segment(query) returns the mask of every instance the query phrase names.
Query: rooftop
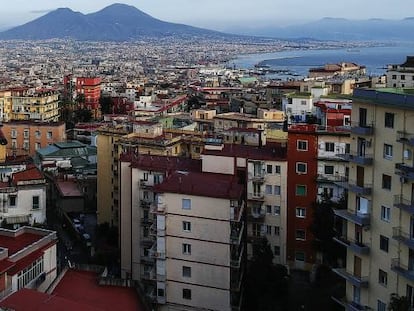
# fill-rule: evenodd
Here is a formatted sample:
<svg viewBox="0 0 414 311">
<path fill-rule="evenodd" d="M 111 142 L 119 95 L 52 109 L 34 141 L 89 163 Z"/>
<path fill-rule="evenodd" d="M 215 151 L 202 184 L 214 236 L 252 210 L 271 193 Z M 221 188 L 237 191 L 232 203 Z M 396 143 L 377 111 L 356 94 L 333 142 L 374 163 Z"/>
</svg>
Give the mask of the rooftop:
<svg viewBox="0 0 414 311">
<path fill-rule="evenodd" d="M 355 103 L 355 101 L 362 102 L 368 102 L 372 104 L 398 108 L 414 110 L 414 89 L 402 88 L 381 88 L 375 89 L 361 88 L 354 90 L 353 99 Z"/>
<path fill-rule="evenodd" d="M 8 250 L 8 252 L 9 256 L 10 256 L 16 253 L 26 247 L 27 247 L 44 237 L 37 234 L 32 233 L 24 232 L 21 234 L 15 236 L 11 236 L 3 235 L 0 231 L 0 247 L 9 249 Z"/>
<path fill-rule="evenodd" d="M 279 143 L 269 143 L 264 146 L 260 147 L 247 145 L 233 144 L 224 144 L 221 150 L 213 149 L 215 150 L 204 149 L 203 154 L 207 155 L 226 156 L 243 158 L 255 160 L 281 161 L 287 161 L 286 152 L 286 147 Z"/>
<path fill-rule="evenodd" d="M 228 199 L 239 199 L 242 195 L 244 188 L 243 184 L 239 184 L 236 177 L 232 175 L 229 175 L 210 173 L 176 171 L 170 175 L 159 185 L 155 186 L 154 191 L 164 193 L 164 192 L 171 193 L 176 193 L 197 196 Z"/>
</svg>

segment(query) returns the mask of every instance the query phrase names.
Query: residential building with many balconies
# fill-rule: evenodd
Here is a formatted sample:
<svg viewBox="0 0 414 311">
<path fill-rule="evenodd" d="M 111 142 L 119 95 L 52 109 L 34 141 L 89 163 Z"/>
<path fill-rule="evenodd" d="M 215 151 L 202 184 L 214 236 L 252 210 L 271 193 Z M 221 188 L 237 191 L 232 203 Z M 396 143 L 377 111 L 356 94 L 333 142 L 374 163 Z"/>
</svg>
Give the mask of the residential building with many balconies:
<svg viewBox="0 0 414 311">
<path fill-rule="evenodd" d="M 341 239 L 336 239 L 347 248 L 346 264 L 333 270 L 341 277 L 346 285 L 346 296 L 333 298 L 347 309 L 354 310 L 364 310 L 368 309 L 386 310 L 392 293 L 408 297 L 412 309 L 414 296 L 414 210 L 413 206 L 414 172 L 413 164 L 414 140 L 414 96 L 409 92 L 399 89 L 356 89 L 354 93 L 351 123 L 351 143 L 350 150 L 345 156 L 349 161 L 348 206 L 347 210 L 335 210 L 337 221 L 342 223 Z"/>
</svg>

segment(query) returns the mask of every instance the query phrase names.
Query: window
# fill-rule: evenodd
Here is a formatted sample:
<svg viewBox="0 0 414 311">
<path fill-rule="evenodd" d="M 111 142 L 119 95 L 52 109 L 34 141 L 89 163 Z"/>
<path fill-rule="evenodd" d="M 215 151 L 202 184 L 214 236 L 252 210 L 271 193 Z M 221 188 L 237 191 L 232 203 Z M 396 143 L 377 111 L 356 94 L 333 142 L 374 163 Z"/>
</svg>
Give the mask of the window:
<svg viewBox="0 0 414 311">
<path fill-rule="evenodd" d="M 389 238 L 386 237 L 382 235 L 380 235 L 380 249 L 388 253 L 389 243 Z"/>
<path fill-rule="evenodd" d="M 391 190 L 391 176 L 383 174 L 382 177 L 382 188 L 384 189 Z"/>
<path fill-rule="evenodd" d="M 380 311 L 387 311 L 387 307 L 386 303 L 385 303 L 380 300 L 378 300 L 377 303 L 377 310 Z"/>
<path fill-rule="evenodd" d="M 280 227 L 279 226 L 275 226 L 274 229 L 274 234 L 275 236 L 279 236 L 280 234 Z"/>
<path fill-rule="evenodd" d="M 51 139 L 52 137 L 52 133 L 53 132 L 49 131 L 47 133 L 47 139 Z"/>
<path fill-rule="evenodd" d="M 272 194 L 272 185 L 265 185 L 265 194 Z"/>
<path fill-rule="evenodd" d="M 17 142 L 14 138 L 12 141 L 12 149 L 17 149 Z"/>
<path fill-rule="evenodd" d="M 382 206 L 381 207 L 381 220 L 385 221 L 386 222 L 390 222 L 391 214 L 391 209 L 390 207 Z"/>
<path fill-rule="evenodd" d="M 11 137 L 13 138 L 17 138 L 17 133 L 16 129 L 12 129 L 11 132 Z"/>
<path fill-rule="evenodd" d="M 301 100 L 301 105 L 306 105 L 306 100 Z"/>
<path fill-rule="evenodd" d="M 307 151 L 308 147 L 308 141 L 300 140 L 298 140 L 297 143 L 297 150 L 306 151 Z"/>
<path fill-rule="evenodd" d="M 306 234 L 305 230 L 301 229 L 297 229 L 295 233 L 295 236 L 296 240 L 306 240 Z"/>
<path fill-rule="evenodd" d="M 379 284 L 380 284 L 384 286 L 387 286 L 387 273 L 384 271 L 380 269 L 379 270 L 378 280 Z"/>
<path fill-rule="evenodd" d="M 191 244 L 183 243 L 182 246 L 182 253 L 188 255 L 192 254 L 191 253 Z"/>
<path fill-rule="evenodd" d="M 280 256 L 280 246 L 274 246 L 274 256 Z"/>
<path fill-rule="evenodd" d="M 35 136 L 36 138 L 40 138 L 41 136 L 41 132 L 38 130 L 35 131 Z"/>
<path fill-rule="evenodd" d="M 385 113 L 385 117 L 384 126 L 387 128 L 394 128 L 394 114 L 392 113 Z"/>
<path fill-rule="evenodd" d="M 274 207 L 274 215 L 280 215 L 280 206 L 276 205 Z"/>
<path fill-rule="evenodd" d="M 323 187 L 323 191 L 322 194 L 324 198 L 331 198 L 333 197 L 333 193 L 334 189 L 331 187 Z"/>
<path fill-rule="evenodd" d="M 295 252 L 295 260 L 298 261 L 305 261 L 305 253 L 303 252 L 297 251 L 299 252 Z"/>
<path fill-rule="evenodd" d="M 183 266 L 182 269 L 182 276 L 185 277 L 191 277 L 191 267 L 185 266 Z"/>
<path fill-rule="evenodd" d="M 392 159 L 393 153 L 393 146 L 388 144 L 384 144 L 383 157 L 386 159 Z"/>
<path fill-rule="evenodd" d="M 405 75 L 401 75 L 401 80 L 405 80 Z"/>
<path fill-rule="evenodd" d="M 334 166 L 330 165 L 325 165 L 324 168 L 324 173 L 328 175 L 333 175 L 334 173 Z"/>
<path fill-rule="evenodd" d="M 397 79 L 397 76 L 396 75 L 392 75 L 392 79 Z"/>
<path fill-rule="evenodd" d="M 299 162 L 297 162 L 296 165 L 296 173 L 301 174 L 306 174 L 307 172 L 307 163 Z"/>
<path fill-rule="evenodd" d="M 273 166 L 271 165 L 267 165 L 267 171 L 266 169 L 267 174 L 272 174 L 272 172 Z"/>
<path fill-rule="evenodd" d="M 268 225 L 266 227 L 266 233 L 267 235 L 271 235 L 272 233 L 272 226 Z"/>
<path fill-rule="evenodd" d="M 10 195 L 9 198 L 9 203 L 10 207 L 15 207 L 16 205 L 16 196 L 14 195 Z"/>
<path fill-rule="evenodd" d="M 183 299 L 191 300 L 191 289 L 183 289 L 183 293 L 182 296 L 183 294 Z"/>
<path fill-rule="evenodd" d="M 307 188 L 306 190 L 306 185 L 296 185 L 296 195 L 299 196 L 306 196 Z"/>
<path fill-rule="evenodd" d="M 275 174 L 280 174 L 281 172 L 281 167 L 279 165 L 275 165 Z"/>
<path fill-rule="evenodd" d="M 281 193 L 281 187 L 279 185 L 275 185 L 274 188 L 274 195 L 280 195 Z"/>
<path fill-rule="evenodd" d="M 326 142 L 325 145 L 325 151 L 330 152 L 334 152 L 335 150 L 335 144 L 332 142 Z"/>
<path fill-rule="evenodd" d="M 32 199 L 32 209 L 38 209 L 39 207 L 39 196 L 33 196 Z"/>
<path fill-rule="evenodd" d="M 41 148 L 41 144 L 39 143 L 35 143 L 35 150 L 37 150 Z"/>
<path fill-rule="evenodd" d="M 191 199 L 182 199 L 182 209 L 190 210 L 191 208 Z"/>
<path fill-rule="evenodd" d="M 29 130 L 27 129 L 25 129 L 23 135 L 24 133 L 24 138 L 29 138 Z"/>
<path fill-rule="evenodd" d="M 296 209 L 296 217 L 301 218 L 305 218 L 306 216 L 306 208 L 298 207 Z"/>
<path fill-rule="evenodd" d="M 148 181 L 148 173 L 146 172 L 144 172 L 143 180 L 146 181 Z"/>
<path fill-rule="evenodd" d="M 270 205 L 266 205 L 266 213 L 268 214 L 272 214 L 272 206 Z"/>
<path fill-rule="evenodd" d="M 165 293 L 163 288 L 158 288 L 157 291 L 157 296 L 162 297 L 164 297 Z"/>
<path fill-rule="evenodd" d="M 191 222 L 185 221 L 182 222 L 183 230 L 184 231 L 189 231 L 187 232 L 191 231 Z"/>
</svg>

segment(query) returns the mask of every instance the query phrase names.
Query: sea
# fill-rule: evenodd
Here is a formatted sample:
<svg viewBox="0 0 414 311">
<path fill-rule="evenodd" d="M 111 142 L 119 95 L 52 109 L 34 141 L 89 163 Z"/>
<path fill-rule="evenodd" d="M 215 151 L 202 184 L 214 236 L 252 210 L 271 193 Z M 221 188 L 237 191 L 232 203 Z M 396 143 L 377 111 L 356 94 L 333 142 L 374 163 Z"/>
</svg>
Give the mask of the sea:
<svg viewBox="0 0 414 311">
<path fill-rule="evenodd" d="M 232 67 L 242 69 L 252 69 L 260 67 L 271 69 L 276 72 L 266 74 L 265 78 L 283 80 L 298 79 L 306 77 L 310 68 L 317 67 L 321 67 L 328 63 L 352 62 L 357 64 L 366 66 L 367 74 L 371 76 L 378 76 L 383 75 L 386 71 L 387 65 L 392 64 L 401 64 L 405 62 L 407 56 L 414 55 L 414 42 L 395 43 L 388 45 L 352 48 L 328 49 L 317 49 L 289 50 L 271 53 L 241 55 L 229 62 Z"/>
</svg>

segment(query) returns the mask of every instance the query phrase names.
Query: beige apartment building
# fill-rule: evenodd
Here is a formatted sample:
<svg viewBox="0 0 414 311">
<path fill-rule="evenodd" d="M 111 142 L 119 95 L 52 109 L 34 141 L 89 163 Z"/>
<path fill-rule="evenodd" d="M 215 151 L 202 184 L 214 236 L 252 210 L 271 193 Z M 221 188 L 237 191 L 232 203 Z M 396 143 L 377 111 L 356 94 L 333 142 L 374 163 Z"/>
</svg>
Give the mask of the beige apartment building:
<svg viewBox="0 0 414 311">
<path fill-rule="evenodd" d="M 355 89 L 354 94 L 351 121 L 351 142 L 350 151 L 344 157 L 349 160 L 348 205 L 347 210 L 335 210 L 337 220 L 341 221 L 340 231 L 336 240 L 347 248 L 346 265 L 333 270 L 346 282 L 346 297 L 332 297 L 348 310 L 387 310 L 391 294 L 396 293 L 400 296 L 407 296 L 413 308 L 414 290 L 414 158 L 414 95 L 401 89 Z"/>
<path fill-rule="evenodd" d="M 33 156 L 38 149 L 44 148 L 52 144 L 66 141 L 66 127 L 64 122 L 46 122 L 24 121 L 12 121 L 3 123 L 2 130 L 7 141 L 6 151 L 8 156 L 15 156 L 26 155 Z"/>
</svg>

